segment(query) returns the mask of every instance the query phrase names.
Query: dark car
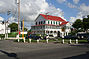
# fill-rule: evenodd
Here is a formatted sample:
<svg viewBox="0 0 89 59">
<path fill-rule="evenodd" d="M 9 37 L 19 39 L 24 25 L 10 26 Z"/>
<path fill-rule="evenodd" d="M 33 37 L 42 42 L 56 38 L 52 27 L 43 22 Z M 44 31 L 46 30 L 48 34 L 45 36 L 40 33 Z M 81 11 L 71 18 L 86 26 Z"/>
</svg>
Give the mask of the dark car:
<svg viewBox="0 0 89 59">
<path fill-rule="evenodd" d="M 28 38 L 36 40 L 38 39 L 41 39 L 41 37 L 36 35 L 29 35 L 25 37 L 27 38 L 25 39 L 30 39 Z"/>
<path fill-rule="evenodd" d="M 64 39 L 78 39 L 78 37 L 74 35 L 67 35 L 69 36 L 64 36 Z"/>
<path fill-rule="evenodd" d="M 89 42 L 89 37 L 88 35 L 87 41 Z"/>
</svg>

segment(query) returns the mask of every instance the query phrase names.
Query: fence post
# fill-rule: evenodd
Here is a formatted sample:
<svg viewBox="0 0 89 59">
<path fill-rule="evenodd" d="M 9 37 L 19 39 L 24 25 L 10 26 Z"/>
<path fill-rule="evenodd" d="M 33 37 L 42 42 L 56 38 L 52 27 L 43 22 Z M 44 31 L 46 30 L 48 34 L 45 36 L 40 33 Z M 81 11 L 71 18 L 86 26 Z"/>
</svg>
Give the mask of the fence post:
<svg viewBox="0 0 89 59">
<path fill-rule="evenodd" d="M 76 39 L 76 44 L 78 44 L 78 39 Z"/>
<path fill-rule="evenodd" d="M 70 38 L 69 44 L 71 44 L 71 40 Z"/>
<path fill-rule="evenodd" d="M 64 38 L 62 41 L 63 45 L 64 43 Z"/>
<path fill-rule="evenodd" d="M 24 44 L 25 42 L 25 37 L 24 39 Z"/>
<path fill-rule="evenodd" d="M 47 44 L 48 43 L 48 39 L 46 39 Z"/>
<path fill-rule="evenodd" d="M 37 43 L 39 43 L 39 39 L 37 39 Z"/>
<path fill-rule="evenodd" d="M 29 37 L 29 41 L 31 44 L 31 39 Z"/>
</svg>

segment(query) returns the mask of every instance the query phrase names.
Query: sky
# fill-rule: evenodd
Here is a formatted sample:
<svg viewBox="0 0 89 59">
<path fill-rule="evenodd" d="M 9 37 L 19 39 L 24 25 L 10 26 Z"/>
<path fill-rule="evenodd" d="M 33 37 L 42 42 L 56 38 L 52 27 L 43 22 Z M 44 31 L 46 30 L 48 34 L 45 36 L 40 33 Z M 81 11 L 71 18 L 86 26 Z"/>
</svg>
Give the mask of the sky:
<svg viewBox="0 0 89 59">
<path fill-rule="evenodd" d="M 44 14 L 48 13 L 49 15 L 58 16 L 70 22 L 71 23 L 72 23 L 77 19 L 82 19 L 82 18 L 87 16 L 88 14 L 89 16 L 89 0 L 21 0 L 20 9 L 20 21 L 24 19 L 25 21 L 25 26 L 29 28 L 30 28 L 31 25 L 34 25 L 34 21 L 40 13 Z M 18 14 L 16 13 L 18 13 L 17 6 L 17 1 L 15 0 L 7 0 L 9 1 L 5 0 L 0 0 L 0 21 L 4 20 L 8 20 L 8 18 L 10 23 L 19 21 L 17 19 Z M 10 13 L 12 14 L 8 15 L 7 16 L 7 11 L 11 11 Z"/>
</svg>

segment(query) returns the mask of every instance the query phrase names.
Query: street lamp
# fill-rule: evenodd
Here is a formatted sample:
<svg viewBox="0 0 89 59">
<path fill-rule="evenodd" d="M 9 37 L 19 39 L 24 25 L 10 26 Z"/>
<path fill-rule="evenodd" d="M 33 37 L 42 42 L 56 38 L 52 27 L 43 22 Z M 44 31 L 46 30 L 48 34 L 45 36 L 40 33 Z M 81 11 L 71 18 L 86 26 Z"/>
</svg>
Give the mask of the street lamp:
<svg viewBox="0 0 89 59">
<path fill-rule="evenodd" d="M 16 4 L 18 5 L 18 43 L 19 41 L 19 37 L 20 31 L 19 27 L 20 15 L 20 0 L 16 0 Z"/>
</svg>

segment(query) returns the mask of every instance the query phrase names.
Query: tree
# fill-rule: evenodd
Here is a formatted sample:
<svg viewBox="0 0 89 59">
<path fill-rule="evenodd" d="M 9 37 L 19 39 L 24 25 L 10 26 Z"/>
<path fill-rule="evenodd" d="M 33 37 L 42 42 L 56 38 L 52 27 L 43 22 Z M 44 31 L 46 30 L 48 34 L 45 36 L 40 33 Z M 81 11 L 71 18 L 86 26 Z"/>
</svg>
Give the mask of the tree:
<svg viewBox="0 0 89 59">
<path fill-rule="evenodd" d="M 78 19 L 74 22 L 72 26 L 78 30 L 79 30 L 79 29 L 87 32 L 87 31 L 89 28 L 89 16 L 88 14 L 87 18 L 83 18 L 83 20 Z"/>
<path fill-rule="evenodd" d="M 25 27 L 24 30 L 25 31 L 29 30 Z"/>
<path fill-rule="evenodd" d="M 82 28 L 83 28 L 83 25 L 81 20 L 79 19 L 77 19 L 73 24 L 72 26 L 77 29 Z"/>
<path fill-rule="evenodd" d="M 10 23 L 8 27 L 10 27 L 11 31 L 11 32 L 15 32 L 18 31 L 18 24 L 16 23 L 11 23 L 11 25 Z"/>
<path fill-rule="evenodd" d="M 83 21 L 83 27 L 86 32 L 88 28 L 89 30 L 89 25 L 88 27 L 89 23 L 89 15 L 88 18 L 84 18 Z"/>
</svg>

